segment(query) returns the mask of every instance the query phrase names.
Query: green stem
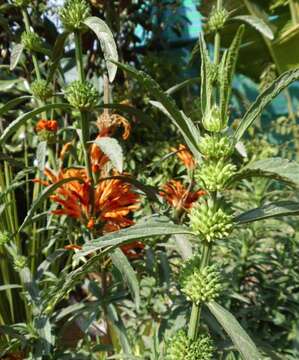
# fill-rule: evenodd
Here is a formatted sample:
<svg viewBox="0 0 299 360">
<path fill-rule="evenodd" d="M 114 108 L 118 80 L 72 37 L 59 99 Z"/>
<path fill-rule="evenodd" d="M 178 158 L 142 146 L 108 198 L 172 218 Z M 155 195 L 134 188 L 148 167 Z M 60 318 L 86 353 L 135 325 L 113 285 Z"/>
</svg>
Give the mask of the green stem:
<svg viewBox="0 0 299 360">
<path fill-rule="evenodd" d="M 299 4 L 298 0 L 289 0 L 289 6 L 292 20 L 293 24 L 293 25 L 297 25 L 299 22 Z"/>
<path fill-rule="evenodd" d="M 200 320 L 201 316 L 202 304 L 197 304 L 193 303 L 191 313 L 188 332 L 188 336 L 193 342 L 197 339 L 200 326 Z M 210 260 L 211 254 L 211 244 L 207 243 L 204 243 L 202 250 L 202 254 L 200 266 L 200 269 L 202 269 L 208 265 Z"/>
<path fill-rule="evenodd" d="M 87 115 L 87 113 L 83 111 L 80 111 L 80 121 L 79 123 L 81 131 L 81 140 L 83 151 L 85 163 L 89 179 L 91 184 L 90 191 L 90 201 L 92 206 L 91 211 L 93 214 L 94 194 L 94 181 L 93 177 L 91 164 L 89 156 L 88 151 L 87 141 L 89 140 L 89 125 Z M 83 62 L 82 43 L 81 39 L 81 35 L 79 31 L 74 32 L 75 41 L 75 45 L 76 63 L 78 75 L 81 82 L 85 82 L 85 76 Z"/>
<path fill-rule="evenodd" d="M 24 9 L 22 9 L 22 11 L 23 19 L 26 31 L 26 32 L 30 32 L 31 31 L 30 26 L 29 18 L 26 10 Z M 41 80 L 41 75 L 36 56 L 33 53 L 32 55 L 32 59 L 36 75 L 37 79 L 37 80 Z"/>
</svg>

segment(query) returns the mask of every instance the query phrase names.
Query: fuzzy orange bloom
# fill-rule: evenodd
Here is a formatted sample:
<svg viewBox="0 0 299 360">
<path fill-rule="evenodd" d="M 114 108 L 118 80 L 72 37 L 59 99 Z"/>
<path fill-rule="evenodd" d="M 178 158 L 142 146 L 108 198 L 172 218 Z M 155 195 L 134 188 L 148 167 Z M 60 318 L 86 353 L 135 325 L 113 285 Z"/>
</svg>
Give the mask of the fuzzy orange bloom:
<svg viewBox="0 0 299 360">
<path fill-rule="evenodd" d="M 165 198 L 170 205 L 176 209 L 182 209 L 187 210 L 192 207 L 193 203 L 197 201 L 199 197 L 205 195 L 205 191 L 199 190 L 195 192 L 191 192 L 187 190 L 181 182 L 176 180 L 171 180 L 163 186 L 163 191 L 160 192 L 160 195 Z"/>
<path fill-rule="evenodd" d="M 192 170 L 195 168 L 196 164 L 194 159 L 191 153 L 185 145 L 181 144 L 180 144 L 178 149 L 174 148 L 170 149 L 177 152 L 176 153 L 179 159 L 180 159 L 187 169 Z"/>
<path fill-rule="evenodd" d="M 38 132 L 44 130 L 52 132 L 56 132 L 58 129 L 58 124 L 56 120 L 48 120 L 43 119 L 39 120 L 36 126 L 36 131 Z"/>
<path fill-rule="evenodd" d="M 76 177 L 81 180 L 75 180 L 65 183 L 56 190 L 54 194 L 49 198 L 61 206 L 52 212 L 57 215 L 66 215 L 76 219 L 90 229 L 97 227 L 102 232 L 110 232 L 135 224 L 129 217 L 132 212 L 138 209 L 139 196 L 133 192 L 131 184 L 126 183 L 119 179 L 110 179 L 98 182 L 94 189 L 93 204 L 90 199 L 91 193 L 91 186 L 85 169 L 74 169 L 60 170 L 57 175 L 51 169 L 46 169 L 45 173 L 51 184 L 67 178 Z M 44 185 L 49 185 L 49 182 L 37 180 Z"/>
</svg>

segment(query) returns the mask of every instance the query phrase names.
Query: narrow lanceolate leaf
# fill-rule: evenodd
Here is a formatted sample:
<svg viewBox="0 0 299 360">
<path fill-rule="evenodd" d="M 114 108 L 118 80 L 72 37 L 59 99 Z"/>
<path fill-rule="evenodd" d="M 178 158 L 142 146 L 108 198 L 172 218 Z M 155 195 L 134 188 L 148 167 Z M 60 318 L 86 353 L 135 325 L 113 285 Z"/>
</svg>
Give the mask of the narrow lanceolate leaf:
<svg viewBox="0 0 299 360">
<path fill-rule="evenodd" d="M 201 77 L 196 77 L 194 78 L 193 78 L 185 80 L 182 82 L 173 86 L 166 91 L 167 94 L 170 95 L 171 95 L 180 90 L 192 84 L 199 83 L 201 79 L 199 78 Z"/>
<path fill-rule="evenodd" d="M 190 119 L 183 115 L 183 113 L 179 110 L 174 101 L 170 96 L 163 91 L 157 82 L 148 75 L 142 71 L 138 71 L 134 68 L 128 65 L 117 63 L 120 68 L 127 72 L 140 82 L 140 84 L 144 86 L 157 101 L 152 103 L 168 116 L 170 119 L 181 132 L 188 146 L 196 158 L 200 158 L 200 154 L 197 147 L 198 143 L 199 136 L 199 132 L 195 126 Z"/>
<path fill-rule="evenodd" d="M 18 231 L 19 232 L 26 226 L 33 216 L 35 212 L 48 197 L 57 189 L 63 185 L 69 182 L 74 181 L 82 182 L 84 181 L 80 178 L 74 177 L 69 177 L 71 178 L 66 178 L 59 181 L 47 187 L 42 191 L 38 197 L 33 203 L 24 220 Z"/>
<path fill-rule="evenodd" d="M 68 104 L 64 103 L 57 103 L 55 104 L 49 104 L 29 112 L 21 115 L 17 119 L 10 123 L 10 125 L 6 127 L 2 134 L 0 138 L 0 145 L 2 145 L 13 133 L 17 131 L 19 127 L 23 125 L 26 121 L 33 118 L 37 115 L 43 112 L 54 109 L 72 109 L 72 106 Z"/>
<path fill-rule="evenodd" d="M 36 154 L 37 164 L 38 169 L 42 172 L 44 171 L 46 161 L 47 143 L 46 141 L 42 141 L 38 143 Z"/>
<path fill-rule="evenodd" d="M 243 117 L 235 133 L 235 137 L 236 141 L 239 141 L 245 132 L 248 128 L 261 114 L 267 105 L 282 91 L 293 82 L 299 79 L 299 69 L 295 69 L 286 72 L 279 76 L 266 90 L 261 93 L 256 100 L 250 107 Z"/>
<path fill-rule="evenodd" d="M 211 107 L 212 94 L 213 88 L 210 73 L 211 62 L 209 56 L 205 40 L 204 39 L 204 35 L 202 34 L 201 33 L 199 41 L 201 57 L 201 105 L 202 115 L 205 116 L 205 114 Z"/>
<path fill-rule="evenodd" d="M 246 177 L 254 176 L 259 177 L 268 177 L 280 181 L 287 183 L 294 186 L 299 186 L 299 165 L 297 162 L 277 157 L 278 158 L 270 158 L 263 160 L 259 160 L 249 164 L 244 170 L 244 173 Z"/>
<path fill-rule="evenodd" d="M 4 285 L 0 286 L 0 291 L 7 291 L 5 290 L 15 289 L 22 288 L 22 286 L 17 284 L 11 284 L 7 285 Z"/>
<path fill-rule="evenodd" d="M 12 70 L 16 67 L 23 52 L 24 48 L 25 47 L 21 44 L 17 44 L 13 46 L 10 58 L 10 70 Z"/>
<path fill-rule="evenodd" d="M 108 74 L 110 82 L 113 82 L 117 71 L 117 65 L 108 61 L 111 60 L 118 61 L 118 56 L 116 43 L 115 43 L 112 32 L 108 26 L 104 21 L 97 17 L 88 17 L 84 22 L 96 35 L 100 41 L 101 49 L 102 49 L 107 66 Z"/>
<path fill-rule="evenodd" d="M 235 71 L 237 61 L 240 47 L 244 31 L 244 25 L 241 25 L 238 30 L 233 40 L 231 45 L 223 57 L 224 61 L 222 62 L 220 71 L 219 75 L 220 81 L 220 103 L 221 117 L 222 121 L 226 122 L 228 114 L 228 109 L 230 100 L 231 92 L 231 85 Z"/>
<path fill-rule="evenodd" d="M 14 108 L 18 105 L 26 100 L 28 100 L 32 98 L 32 96 L 26 95 L 25 96 L 21 96 L 11 100 L 4 105 L 0 108 L 0 116 L 4 114 L 8 111 Z"/>
<path fill-rule="evenodd" d="M 69 34 L 68 32 L 65 32 L 61 34 L 60 33 L 56 40 L 54 46 L 51 58 L 51 64 L 48 77 L 47 80 L 49 82 L 52 80 L 56 70 L 59 65 L 59 62 L 62 56 L 63 56 L 65 43 Z"/>
<path fill-rule="evenodd" d="M 298 215 L 299 213 L 299 203 L 291 201 L 281 201 L 277 202 L 270 203 L 261 207 L 250 210 L 243 213 L 239 215 L 234 218 L 234 222 L 238 224 L 243 224 L 261 220 L 274 217 Z"/>
<path fill-rule="evenodd" d="M 272 40 L 274 39 L 274 35 L 271 28 L 260 18 L 256 16 L 246 15 L 240 15 L 242 16 L 237 16 L 232 18 L 231 20 L 238 20 L 246 23 L 255 29 L 259 32 L 264 36 L 270 40 Z"/>
<path fill-rule="evenodd" d="M 101 150 L 110 160 L 113 166 L 121 173 L 123 172 L 123 154 L 122 149 L 117 140 L 113 138 L 109 137 L 102 137 L 95 140 L 94 143 L 99 146 Z"/>
<path fill-rule="evenodd" d="M 119 246 L 123 244 L 128 243 L 134 240 L 141 240 L 150 237 L 155 236 L 159 236 L 175 234 L 194 234 L 188 228 L 181 226 L 172 224 L 168 222 L 162 221 L 153 220 L 149 220 L 135 225 L 126 229 L 125 229 L 105 235 L 99 238 L 95 239 L 90 242 L 85 244 L 82 250 L 75 254 L 75 257 L 82 257 L 103 249 L 109 246 Z"/>
<path fill-rule="evenodd" d="M 116 249 L 110 254 L 111 258 L 114 265 L 120 272 L 124 279 L 127 283 L 130 290 L 131 294 L 135 301 L 136 307 L 138 309 L 139 309 L 140 303 L 140 292 L 139 283 L 137 277 L 133 268 L 127 258 L 124 254 L 120 249 Z"/>
<path fill-rule="evenodd" d="M 231 339 L 233 343 L 238 350 L 242 356 L 243 360 L 261 360 L 262 357 L 257 348 L 249 336 L 246 332 L 241 326 L 235 317 L 228 311 L 218 304 L 213 301 L 207 304 L 208 307 L 211 312 L 224 329 Z"/>
</svg>

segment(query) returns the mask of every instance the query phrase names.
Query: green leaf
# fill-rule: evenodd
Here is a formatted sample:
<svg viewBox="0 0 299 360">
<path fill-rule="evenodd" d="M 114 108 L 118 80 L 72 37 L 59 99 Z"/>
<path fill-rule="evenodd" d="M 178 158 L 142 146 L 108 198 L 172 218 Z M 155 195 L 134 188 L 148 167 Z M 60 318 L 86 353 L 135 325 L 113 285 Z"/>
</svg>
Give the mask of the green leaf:
<svg viewBox="0 0 299 360">
<path fill-rule="evenodd" d="M 54 104 L 49 104 L 41 107 L 37 109 L 31 111 L 20 116 L 6 127 L 2 134 L 0 138 L 0 145 L 1 145 L 21 126 L 28 120 L 43 112 L 54 109 L 67 109 L 69 110 L 74 108 L 70 105 L 65 103 L 58 103 Z"/>
<path fill-rule="evenodd" d="M 113 138 L 109 137 L 100 137 L 94 141 L 95 144 L 99 146 L 101 150 L 110 160 L 113 166 L 121 173 L 123 172 L 123 154 L 122 149 L 117 140 Z"/>
<path fill-rule="evenodd" d="M 173 99 L 167 94 L 163 91 L 157 82 L 148 75 L 142 71 L 138 71 L 132 67 L 128 65 L 117 63 L 120 68 L 131 75 L 141 83 L 152 96 L 156 98 L 159 102 L 150 102 L 153 104 L 166 114 L 175 125 L 179 129 L 183 136 L 188 146 L 196 158 L 200 159 L 200 153 L 197 146 L 200 135 L 198 130 L 189 118 L 182 113 L 177 107 Z"/>
<path fill-rule="evenodd" d="M 16 84 L 24 82 L 24 79 L 20 78 L 16 79 L 6 80 L 0 80 L 0 91 L 3 92 L 9 90 L 15 86 Z"/>
<path fill-rule="evenodd" d="M 24 48 L 23 44 L 15 44 L 12 49 L 10 59 L 10 69 L 11 71 L 14 70 L 18 63 L 21 56 L 23 52 Z"/>
<path fill-rule="evenodd" d="M 138 309 L 139 309 L 140 303 L 140 290 L 138 280 L 134 270 L 131 265 L 127 258 L 124 254 L 120 249 L 115 249 L 110 255 L 111 258 L 114 265 L 120 272 L 124 279 L 127 283 L 129 287 L 131 294 L 135 301 L 136 307 Z"/>
<path fill-rule="evenodd" d="M 233 40 L 231 45 L 227 51 L 223 56 L 223 61 L 221 65 L 219 77 L 220 77 L 220 104 L 221 118 L 224 123 L 228 122 L 227 121 L 229 104 L 230 100 L 231 92 L 232 87 L 231 86 L 234 75 L 240 47 L 244 31 L 244 27 L 245 26 L 241 25 L 238 30 Z"/>
<path fill-rule="evenodd" d="M 243 117 L 234 135 L 237 143 L 241 138 L 250 125 L 259 117 L 267 105 L 283 90 L 293 82 L 299 79 L 299 69 L 295 69 L 286 72 L 281 75 L 264 91 L 259 95 L 255 101 L 250 107 Z"/>
<path fill-rule="evenodd" d="M 42 141 L 38 143 L 36 153 L 37 165 L 38 169 L 42 172 L 44 171 L 46 161 L 47 143 L 46 141 Z"/>
<path fill-rule="evenodd" d="M 108 26 L 104 21 L 97 17 L 91 17 L 87 18 L 84 22 L 96 35 L 98 38 L 106 61 L 108 73 L 109 78 L 110 82 L 113 82 L 117 71 L 117 66 L 113 63 L 108 61 L 111 60 L 118 61 L 118 56 L 116 43 L 115 43 L 112 32 Z"/>
<path fill-rule="evenodd" d="M 212 84 L 212 80 L 210 75 L 210 71 L 211 63 L 206 44 L 203 33 L 202 35 L 201 33 L 199 40 L 200 49 L 201 57 L 201 106 L 202 116 L 206 116 L 204 115 L 210 110 L 211 106 L 213 86 Z"/>
<path fill-rule="evenodd" d="M 240 16 L 236 16 L 231 19 L 232 20 L 238 20 L 246 23 L 255 29 L 259 32 L 264 36 L 270 40 L 272 40 L 274 39 L 274 35 L 271 28 L 260 18 L 256 16 L 246 15 L 242 15 Z"/>
<path fill-rule="evenodd" d="M 244 360 L 261 360 L 262 357 L 257 348 L 249 336 L 246 332 L 241 326 L 235 317 L 228 311 L 218 304 L 213 301 L 207 304 L 208 308 L 222 326 L 231 339 L 234 344 L 242 356 Z"/>
<path fill-rule="evenodd" d="M 12 289 L 22 288 L 22 286 L 21 285 L 13 284 L 7 284 L 9 285 L 4 285 L 0 286 L 0 291 L 4 291 Z"/>
<path fill-rule="evenodd" d="M 171 95 L 187 86 L 191 85 L 192 84 L 199 83 L 201 79 L 199 78 L 201 77 L 194 77 L 196 78 L 192 78 L 185 80 L 182 82 L 173 86 L 166 91 L 167 94 L 170 95 Z"/>
<path fill-rule="evenodd" d="M 163 221 L 150 219 L 150 220 L 142 222 L 128 228 L 102 236 L 102 237 L 95 239 L 84 245 L 83 246 L 82 250 L 75 254 L 75 257 L 80 257 L 88 255 L 109 246 L 119 246 L 123 244 L 128 243 L 134 240 L 139 240 L 150 237 L 154 236 L 158 236 L 176 234 L 188 234 L 193 235 L 192 231 L 185 227 L 173 224 L 164 220 Z"/>
<path fill-rule="evenodd" d="M 269 218 L 290 215 L 299 215 L 299 203 L 291 201 L 282 201 L 270 203 L 261 207 L 250 210 L 243 213 L 239 215 L 234 218 L 234 222 L 238 224 L 243 224 L 261 220 Z"/>
<path fill-rule="evenodd" d="M 268 177 L 272 179 L 284 182 L 294 186 L 299 186 L 299 165 L 297 162 L 277 157 L 275 158 L 270 158 L 263 160 L 259 160 L 251 163 L 246 166 L 240 174 L 242 177 L 242 173 L 244 178 L 251 177 Z"/>
<path fill-rule="evenodd" d="M 28 100 L 32 98 L 32 96 L 25 95 L 25 96 L 18 97 L 9 101 L 4 105 L 0 108 L 0 116 L 4 114 L 8 111 L 12 109 L 16 106 L 23 102 L 23 101 Z"/>
<path fill-rule="evenodd" d="M 66 178 L 59 181 L 55 183 L 50 185 L 43 190 L 38 197 L 33 203 L 24 220 L 18 231 L 19 233 L 26 226 L 33 216 L 34 213 L 41 205 L 53 192 L 64 184 L 73 181 L 83 182 L 82 178 L 72 177 L 68 178 Z"/>
</svg>

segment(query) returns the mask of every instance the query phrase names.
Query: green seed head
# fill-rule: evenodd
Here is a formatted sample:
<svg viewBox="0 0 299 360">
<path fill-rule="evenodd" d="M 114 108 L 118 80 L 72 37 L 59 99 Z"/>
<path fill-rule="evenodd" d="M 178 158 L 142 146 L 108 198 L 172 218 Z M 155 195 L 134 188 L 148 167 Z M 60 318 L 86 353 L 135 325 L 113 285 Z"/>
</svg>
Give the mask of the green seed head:
<svg viewBox="0 0 299 360">
<path fill-rule="evenodd" d="M 226 186 L 228 181 L 236 172 L 237 167 L 233 164 L 224 162 L 223 159 L 219 159 L 218 161 L 212 160 L 201 163 L 203 164 L 199 168 L 195 174 L 195 177 L 198 182 L 201 183 L 204 189 L 212 192 L 215 191 L 220 191 L 224 190 Z"/>
<path fill-rule="evenodd" d="M 166 350 L 165 360 L 211 360 L 213 355 L 214 349 L 213 344 L 211 338 L 207 335 L 200 334 L 196 341 L 192 342 L 184 331 L 181 330 L 168 340 Z"/>
<path fill-rule="evenodd" d="M 222 239 L 228 236 L 232 230 L 233 227 L 232 222 L 232 217 L 224 208 L 221 204 L 215 204 L 208 200 L 208 201 L 196 205 L 198 206 L 193 206 L 189 215 L 190 225 L 193 231 L 199 236 L 201 240 L 209 243 L 216 240 Z"/>
<path fill-rule="evenodd" d="M 19 255 L 14 258 L 14 269 L 15 267 L 16 271 L 19 271 L 23 269 L 27 266 L 27 258 L 25 256 Z"/>
<path fill-rule="evenodd" d="M 181 291 L 186 295 L 187 299 L 198 305 L 199 303 L 208 302 L 216 299 L 219 295 L 221 288 L 221 280 L 220 273 L 216 265 L 207 266 L 200 270 L 200 256 L 195 256 L 195 257 L 186 262 L 181 269 L 179 281 L 181 286 Z"/>
<path fill-rule="evenodd" d="M 199 144 L 199 149 L 202 155 L 207 159 L 224 159 L 233 154 L 234 148 L 232 140 L 229 137 L 220 135 L 219 134 L 209 135 L 206 134 L 201 140 Z"/>
<path fill-rule="evenodd" d="M 98 104 L 99 96 L 98 92 L 92 84 L 88 82 L 83 82 L 76 80 L 67 87 L 65 91 L 65 96 L 68 102 L 73 106 L 79 110 L 84 111 L 91 109 Z"/>
<path fill-rule="evenodd" d="M 21 36 L 21 42 L 26 50 L 31 51 L 38 51 L 42 48 L 43 44 L 42 40 L 39 36 L 39 35 L 34 32 L 30 31 L 24 31 Z"/>
<path fill-rule="evenodd" d="M 223 8 L 218 10 L 214 8 L 208 20 L 207 25 L 209 31 L 214 32 L 221 30 L 224 26 L 229 16 L 229 14 L 227 10 Z"/>
<path fill-rule="evenodd" d="M 205 114 L 202 120 L 203 126 L 207 131 L 212 132 L 219 132 L 223 130 L 227 124 L 223 124 L 219 107 L 215 104 L 214 104 L 210 110 Z"/>
<path fill-rule="evenodd" d="M 8 243 L 10 239 L 9 233 L 5 231 L 4 232 L 0 232 L 0 246 L 2 246 Z"/>
<path fill-rule="evenodd" d="M 53 94 L 53 90 L 52 89 L 49 85 L 46 80 L 35 80 L 31 85 L 31 91 L 34 97 L 43 101 L 45 101 L 50 98 Z"/>
<path fill-rule="evenodd" d="M 83 23 L 86 18 L 90 16 L 91 12 L 89 4 L 84 0 L 66 0 L 64 6 L 59 13 L 61 21 L 63 25 L 67 30 L 72 31 L 81 29 L 85 26 Z"/>
</svg>

